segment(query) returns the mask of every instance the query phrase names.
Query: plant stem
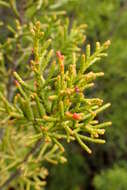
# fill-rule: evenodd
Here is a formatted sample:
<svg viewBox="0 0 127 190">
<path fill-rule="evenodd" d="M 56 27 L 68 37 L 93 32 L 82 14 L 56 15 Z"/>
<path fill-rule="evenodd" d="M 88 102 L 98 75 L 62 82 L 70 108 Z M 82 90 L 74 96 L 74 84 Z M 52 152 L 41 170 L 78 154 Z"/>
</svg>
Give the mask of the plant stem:
<svg viewBox="0 0 127 190">
<path fill-rule="evenodd" d="M 33 148 L 29 151 L 25 157 L 21 163 L 20 161 L 20 165 L 15 172 L 11 174 L 9 178 L 0 186 L 0 190 L 4 190 L 7 186 L 8 187 L 9 184 L 18 177 L 22 174 L 23 170 L 21 168 L 22 164 L 26 163 L 31 155 L 35 155 L 43 142 L 43 139 L 42 138 L 38 140 Z"/>
</svg>

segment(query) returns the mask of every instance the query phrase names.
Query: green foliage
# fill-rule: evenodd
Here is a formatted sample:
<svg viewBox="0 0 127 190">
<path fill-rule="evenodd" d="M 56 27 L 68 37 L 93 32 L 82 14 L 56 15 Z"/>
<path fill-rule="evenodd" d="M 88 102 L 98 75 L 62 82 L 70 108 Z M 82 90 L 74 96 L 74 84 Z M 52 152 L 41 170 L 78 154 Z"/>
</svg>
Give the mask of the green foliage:
<svg viewBox="0 0 127 190">
<path fill-rule="evenodd" d="M 109 169 L 102 172 L 101 173 L 100 175 L 96 175 L 93 182 L 96 190 L 112 190 L 110 189 L 115 190 L 119 190 L 123 189 L 121 190 L 126 190 L 127 184 L 127 172 L 126 168 L 118 166 L 115 166 L 111 169 Z"/>
<path fill-rule="evenodd" d="M 126 0 L 104 0 L 100 1 L 96 0 L 95 1 L 89 0 L 78 0 L 70 3 L 64 6 L 72 20 L 77 20 L 81 25 L 84 21 L 88 24 L 87 33 L 87 40 L 92 43 L 96 40 L 102 41 L 108 38 L 110 39 L 112 43 L 109 50 L 109 56 L 104 60 L 102 64 L 96 65 L 92 69 L 97 70 L 102 69 L 106 71 L 105 77 L 100 81 L 98 81 L 98 85 L 94 89 L 93 93 L 97 94 L 107 100 L 110 98 L 112 105 L 110 110 L 110 114 L 108 114 L 109 119 L 113 122 L 113 127 L 109 129 L 107 133 L 106 133 L 108 141 L 102 148 L 98 148 L 94 146 L 95 153 L 91 159 L 86 160 L 83 164 L 89 165 L 89 168 L 94 175 L 102 170 L 104 170 L 109 167 L 113 164 L 119 162 L 119 160 L 124 159 L 126 160 L 127 151 L 126 144 L 126 135 L 127 131 L 126 124 L 127 119 L 126 118 L 127 113 L 126 104 L 126 96 L 127 92 L 126 83 L 127 82 L 126 75 L 127 72 L 126 67 L 127 58 L 126 54 L 127 50 L 127 34 L 126 30 L 127 22 L 127 4 Z M 87 182 L 90 186 L 88 189 L 91 189 L 91 183 L 92 179 Z M 103 114 L 99 118 L 103 121 Z M 89 173 L 84 173 L 84 175 L 89 175 Z M 120 177 L 122 181 L 122 174 Z M 84 182 L 84 187 L 86 185 Z"/>
<path fill-rule="evenodd" d="M 5 119 L 2 123 L 7 128 L 1 144 L 1 155 L 5 153 L 5 159 L 2 160 L 1 167 L 1 171 L 5 176 L 4 181 L 8 176 L 9 170 L 16 166 L 19 166 L 21 171 L 24 175 L 16 182 L 16 186 L 21 183 L 21 190 L 27 184 L 28 187 L 33 186 L 36 188 L 42 187 L 44 183 L 39 182 L 39 175 L 44 171 L 40 171 L 39 168 L 45 160 L 56 165 L 59 162 L 65 162 L 66 160 L 63 156 L 64 148 L 59 139 L 67 139 L 67 142 L 77 140 L 81 147 L 89 153 L 91 153 L 90 149 L 84 142 L 104 143 L 104 140 L 98 139 L 99 135 L 103 135 L 105 131 L 103 128 L 112 124 L 107 122 L 100 124 L 94 119 L 99 113 L 107 108 L 111 104 L 106 104 L 102 106 L 102 100 L 95 98 L 91 99 L 85 98 L 83 94 L 84 90 L 92 86 L 90 82 L 96 79 L 96 77 L 104 75 L 101 73 L 94 73 L 90 72 L 84 75 L 85 70 L 102 57 L 106 55 L 103 51 L 108 48 L 110 41 L 105 42 L 101 47 L 99 43 L 96 44 L 96 50 L 94 54 L 90 56 L 90 46 L 87 46 L 86 53 L 86 60 L 84 55 L 81 56 L 80 61 L 79 68 L 76 68 L 76 61 L 75 56 L 72 64 L 68 65 L 67 63 L 64 64 L 64 56 L 59 52 L 57 52 L 58 61 L 57 65 L 53 60 L 53 49 L 46 51 L 50 45 L 49 40 L 42 44 L 44 33 L 41 32 L 39 22 L 37 22 L 34 27 L 31 28 L 31 33 L 33 36 L 33 44 L 34 60 L 31 60 L 31 67 L 32 79 L 25 83 L 15 71 L 13 76 L 17 79 L 15 83 L 19 92 L 15 95 L 13 104 L 10 104 L 1 93 L 0 97 L 3 103 L 2 116 L 4 115 Z M 22 155 L 25 159 L 25 155 L 28 151 L 33 143 L 42 141 L 43 137 L 43 142 L 41 146 L 40 153 L 35 157 L 31 155 L 30 159 L 22 163 Z M 35 180 L 32 185 L 31 178 Z M 33 172 L 33 166 L 37 170 Z M 91 134 L 89 136 L 82 133 Z M 13 160 L 11 163 L 10 159 Z M 55 66 L 50 65 L 55 64 Z"/>
<path fill-rule="evenodd" d="M 108 138 L 109 140 L 105 147 L 106 151 L 112 159 L 119 159 L 123 155 L 127 153 L 126 148 L 126 138 L 124 134 L 127 133 L 126 122 L 126 95 L 127 91 L 126 84 L 126 66 L 127 57 L 126 59 L 127 45 L 127 35 L 126 31 L 127 19 L 127 4 L 126 0 L 104 0 L 100 1 L 84 0 L 76 0 L 66 4 L 65 8 L 73 20 L 77 20 L 81 25 L 84 21 L 88 24 L 87 35 L 87 40 L 92 43 L 96 40 L 99 41 L 103 41 L 108 38 L 111 40 L 112 44 L 109 50 L 109 55 L 107 59 L 101 64 L 94 67 L 95 70 L 100 68 L 105 70 L 106 74 L 105 78 L 101 80 L 101 81 L 94 91 L 102 97 L 107 99 L 111 98 L 112 106 L 108 117 L 112 120 L 114 128 L 110 128 L 108 131 Z M 113 153 L 112 151 L 115 147 L 115 151 Z"/>
<path fill-rule="evenodd" d="M 43 6 L 40 7 L 40 12 L 38 11 L 37 4 L 32 4 L 32 1 L 29 6 L 29 1 L 22 1 L 21 6 L 19 3 L 19 13 L 20 19 L 13 15 L 12 20 L 8 20 L 8 16 L 6 21 L 6 16 L 4 21 L 8 22 L 4 30 L 4 25 L 1 29 L 1 34 L 5 29 L 7 36 L 3 39 L 0 40 L 4 42 L 0 45 L 1 53 L 1 64 L 3 65 L 1 68 L 2 72 L 1 79 L 1 85 L 6 84 L 8 89 L 6 93 L 9 100 L 12 100 L 13 94 L 13 85 L 12 70 L 18 70 L 23 78 L 27 80 L 30 76 L 27 65 L 29 64 L 32 54 L 32 41 L 31 34 L 29 28 L 35 23 L 39 15 L 39 19 L 41 22 L 41 27 L 44 33 L 43 41 L 48 40 L 55 52 L 60 48 L 62 52 L 67 58 L 66 62 L 70 62 L 72 58 L 72 52 L 79 54 L 81 50 L 80 47 L 83 42 L 85 38 L 84 34 L 86 25 L 81 25 L 77 26 L 77 24 L 73 22 L 72 30 L 68 33 L 70 25 L 68 18 L 64 19 L 61 18 L 62 11 L 51 11 L 49 5 L 51 4 L 47 1 L 43 2 Z M 36 11 L 36 13 L 33 20 L 33 16 L 28 16 L 26 13 L 28 9 L 32 12 L 33 6 Z M 7 66 L 7 70 L 8 71 L 4 72 L 5 68 L 4 64 L 8 65 Z M 44 13 L 43 17 L 39 13 L 43 11 Z M 21 7 L 24 2 L 24 9 Z M 51 15 L 48 15 L 50 11 Z M 4 62 L 6 58 L 6 64 Z M 47 10 L 49 7 L 49 11 Z M 31 22 L 32 19 L 33 24 Z M 51 42 L 52 39 L 52 44 Z"/>
<path fill-rule="evenodd" d="M 107 56 L 105 52 L 110 44 L 110 40 L 102 44 L 96 42 L 95 51 L 91 50 L 91 46 L 89 44 L 85 46 L 85 51 L 83 54 L 81 48 L 86 38 L 84 33 L 86 26 L 85 24 L 77 25 L 76 22 L 71 23 L 68 19 L 62 16 L 66 12 L 56 9 L 67 3 L 67 1 L 55 2 L 46 0 L 44 1 L 26 1 L 22 0 L 19 4 L 14 0 L 8 1 L 0 1 L 0 5 L 8 9 L 11 8 L 11 21 L 5 18 L 6 26 L 6 31 L 1 43 L 0 48 L 1 52 L 0 57 L 0 67 L 1 71 L 0 84 L 0 98 L 1 102 L 0 115 L 1 132 L 0 143 L 0 189 L 6 188 L 10 182 L 14 189 L 42 189 L 46 183 L 45 179 L 48 173 L 45 163 L 57 164 L 66 162 L 65 148 L 63 142 L 69 142 L 76 141 L 88 153 L 92 153 L 89 143 L 97 143 L 104 144 L 105 140 L 98 138 L 105 133 L 105 128 L 111 125 L 111 122 L 103 122 L 99 123 L 97 119 L 99 113 L 104 111 L 111 104 L 103 104 L 102 100 L 98 98 L 91 98 L 87 97 L 87 89 L 93 87 L 95 78 L 105 75 L 101 72 L 90 72 L 90 67 L 96 62 Z M 0 30 L 3 31 L 4 27 Z"/>
</svg>

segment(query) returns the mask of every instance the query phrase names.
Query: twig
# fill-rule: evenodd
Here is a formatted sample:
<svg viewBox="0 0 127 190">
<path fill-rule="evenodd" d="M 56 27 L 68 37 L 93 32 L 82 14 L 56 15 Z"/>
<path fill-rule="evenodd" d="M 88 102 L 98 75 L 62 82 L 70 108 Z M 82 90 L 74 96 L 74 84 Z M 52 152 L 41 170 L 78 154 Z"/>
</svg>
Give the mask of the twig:
<svg viewBox="0 0 127 190">
<path fill-rule="evenodd" d="M 2 186 L 0 186 L 0 190 L 3 190 L 8 187 L 9 184 L 22 174 L 23 170 L 21 168 L 22 164 L 26 163 L 31 155 L 35 155 L 43 142 L 43 139 L 42 138 L 38 140 L 35 145 L 25 157 L 21 163 L 20 161 L 20 165 L 18 169 L 17 167 L 17 169 L 14 173 L 13 172 L 7 180 L 6 180 Z"/>
</svg>

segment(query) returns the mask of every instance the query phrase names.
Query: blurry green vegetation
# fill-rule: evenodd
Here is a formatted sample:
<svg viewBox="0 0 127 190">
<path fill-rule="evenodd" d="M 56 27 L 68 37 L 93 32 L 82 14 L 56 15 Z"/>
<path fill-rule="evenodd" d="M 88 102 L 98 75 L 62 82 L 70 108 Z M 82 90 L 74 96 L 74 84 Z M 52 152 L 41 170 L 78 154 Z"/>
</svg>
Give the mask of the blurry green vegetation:
<svg viewBox="0 0 127 190">
<path fill-rule="evenodd" d="M 117 166 L 115 166 L 111 169 L 106 169 L 105 171 L 101 172 L 101 174 L 100 175 L 96 175 L 95 179 L 94 177 L 94 182 L 93 182 L 96 188 L 96 190 L 118 190 L 116 189 L 121 190 L 126 190 L 127 188 L 127 169 L 126 167 L 122 167 L 115 165 Z"/>
</svg>

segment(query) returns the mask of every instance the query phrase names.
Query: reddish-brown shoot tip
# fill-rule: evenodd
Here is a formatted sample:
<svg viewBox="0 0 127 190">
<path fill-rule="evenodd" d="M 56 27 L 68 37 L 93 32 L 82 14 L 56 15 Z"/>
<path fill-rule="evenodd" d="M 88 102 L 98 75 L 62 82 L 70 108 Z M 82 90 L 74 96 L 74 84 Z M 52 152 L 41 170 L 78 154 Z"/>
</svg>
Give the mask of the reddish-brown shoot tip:
<svg viewBox="0 0 127 190">
<path fill-rule="evenodd" d="M 80 120 L 81 118 L 81 116 L 79 114 L 75 113 L 74 113 L 72 117 L 73 117 L 74 120 Z"/>
<path fill-rule="evenodd" d="M 78 93 L 81 91 L 79 89 L 76 85 L 75 90 L 75 92 Z"/>
<path fill-rule="evenodd" d="M 18 87 L 19 86 L 19 82 L 16 80 L 14 80 L 14 84 Z"/>
<path fill-rule="evenodd" d="M 62 55 L 60 51 L 57 51 L 56 53 L 56 57 L 57 56 L 59 60 L 63 61 L 64 59 L 64 55 Z"/>
</svg>

